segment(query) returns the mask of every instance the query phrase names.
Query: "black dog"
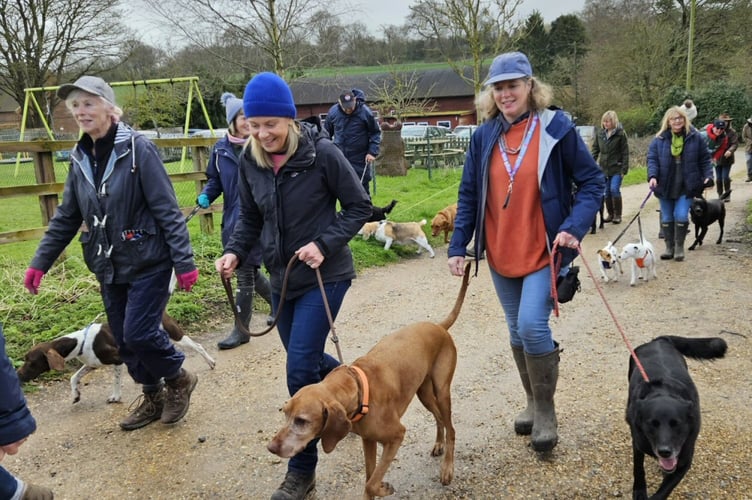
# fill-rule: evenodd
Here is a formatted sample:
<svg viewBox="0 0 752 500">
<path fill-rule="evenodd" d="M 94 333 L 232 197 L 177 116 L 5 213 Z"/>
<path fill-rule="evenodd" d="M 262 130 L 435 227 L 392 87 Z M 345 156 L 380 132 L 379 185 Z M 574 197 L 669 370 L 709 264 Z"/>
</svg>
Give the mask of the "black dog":
<svg viewBox="0 0 752 500">
<path fill-rule="evenodd" d="M 644 467 L 645 454 L 657 458 L 664 477 L 659 489 L 650 499 L 665 499 L 685 476 L 692 463 L 695 443 L 700 430 L 700 406 L 698 392 L 690 376 L 684 356 L 696 359 L 711 359 L 724 357 L 727 349 L 727 343 L 721 338 L 686 338 L 675 336 L 662 336 L 637 348 L 635 353 L 643 366 L 650 381 L 645 381 L 640 371 L 636 369 L 634 360 L 630 357 L 629 374 L 629 393 L 626 414 L 626 419 L 631 431 L 633 448 L 633 499 L 648 499 Z"/>
<path fill-rule="evenodd" d="M 716 244 L 720 244 L 723 237 L 726 211 L 724 201 L 731 192 L 726 192 L 719 199 L 707 200 L 701 197 L 695 197 L 692 202 L 690 210 L 691 219 L 695 227 L 695 240 L 688 250 L 694 250 L 698 244 L 702 246 L 703 240 L 706 235 L 709 226 L 717 220 L 720 227 L 720 234 Z"/>
<path fill-rule="evenodd" d="M 374 222 L 381 221 L 386 219 L 388 214 L 392 211 L 394 207 L 397 203 L 397 200 L 392 200 L 387 206 L 381 207 L 372 206 L 372 214 L 367 222 Z"/>
</svg>

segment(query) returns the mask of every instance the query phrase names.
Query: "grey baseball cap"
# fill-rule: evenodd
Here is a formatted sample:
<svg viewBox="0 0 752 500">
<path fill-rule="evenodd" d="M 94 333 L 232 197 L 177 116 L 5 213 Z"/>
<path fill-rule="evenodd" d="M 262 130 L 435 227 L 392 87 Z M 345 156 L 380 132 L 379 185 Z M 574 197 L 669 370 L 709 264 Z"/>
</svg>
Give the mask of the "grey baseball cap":
<svg viewBox="0 0 752 500">
<path fill-rule="evenodd" d="M 92 76 L 82 76 L 72 84 L 65 84 L 59 87 L 56 94 L 62 99 L 66 99 L 71 92 L 75 90 L 80 90 L 90 94 L 100 96 L 115 106 L 115 97 L 113 89 L 100 77 Z"/>
<path fill-rule="evenodd" d="M 529 61 L 526 55 L 520 52 L 512 52 L 499 55 L 492 61 L 487 79 L 483 85 L 489 85 L 497 82 L 517 79 L 522 78 L 530 78 L 532 75 L 532 69 Z"/>
</svg>

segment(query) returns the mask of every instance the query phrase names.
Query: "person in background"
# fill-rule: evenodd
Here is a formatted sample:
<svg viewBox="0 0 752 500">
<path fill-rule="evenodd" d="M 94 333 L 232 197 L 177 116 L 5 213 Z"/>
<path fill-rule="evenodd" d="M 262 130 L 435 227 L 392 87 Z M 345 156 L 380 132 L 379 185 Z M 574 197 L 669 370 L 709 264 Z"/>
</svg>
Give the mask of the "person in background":
<svg viewBox="0 0 752 500">
<path fill-rule="evenodd" d="M 178 422 L 188 411 L 191 395 L 197 383 L 197 376 L 183 369 L 184 354 L 176 349 L 161 326 L 162 315 L 169 299 L 173 268 L 181 290 L 190 291 L 198 277 L 188 231 L 169 177 L 154 144 L 121 121 L 122 110 L 117 106 L 112 88 L 99 77 L 83 76 L 74 83 L 62 85 L 57 92 L 81 129 L 81 137 L 71 153 L 71 161 L 61 202 L 45 233 L 25 274 L 24 284 L 31 294 L 37 294 L 42 278 L 85 223 L 87 230 L 80 234 L 84 261 L 97 278 L 108 321 L 118 346 L 120 355 L 133 379 L 144 387 L 140 403 L 119 425 L 128 432 L 157 420 L 167 425 Z"/>
<path fill-rule="evenodd" d="M 715 173 L 716 189 L 719 197 L 726 202 L 730 202 L 731 188 L 731 181 L 730 172 L 735 160 L 735 153 L 739 144 L 739 139 L 738 134 L 732 125 L 732 117 L 726 113 L 721 113 L 716 120 L 725 124 L 725 134 L 726 140 L 714 156 L 715 162 Z"/>
<path fill-rule="evenodd" d="M 696 106 L 691 99 L 686 99 L 681 106 L 684 110 L 688 120 L 691 122 L 697 117 L 698 111 Z"/>
<path fill-rule="evenodd" d="M 339 97 L 338 102 L 329 109 L 325 122 L 325 128 L 335 144 L 344 154 L 360 180 L 366 192 L 370 197 L 369 183 L 371 179 L 370 164 L 378 157 L 381 140 L 381 133 L 379 125 L 371 110 L 365 103 L 365 97 L 362 91 L 355 89 L 343 92 Z"/>
<path fill-rule="evenodd" d="M 745 157 L 746 161 L 747 177 L 745 182 L 752 182 L 752 116 L 747 119 L 743 127 L 742 133 L 742 137 L 745 145 Z"/>
<path fill-rule="evenodd" d="M 666 111 L 663 117 L 660 129 L 649 145 L 647 156 L 647 175 L 649 186 L 659 200 L 662 226 L 666 248 L 660 259 L 667 260 L 684 261 L 684 245 L 688 227 L 689 211 L 693 197 L 702 195 L 704 188 L 712 185 L 712 170 L 709 151 L 701 134 L 692 126 L 683 109 L 678 106 L 673 106 Z"/>
<path fill-rule="evenodd" d="M 206 172 L 207 182 L 197 199 L 197 204 L 207 209 L 215 199 L 223 195 L 222 231 L 221 236 L 224 248 L 228 243 L 239 214 L 239 203 L 237 193 L 238 173 L 241 153 L 250 134 L 250 126 L 243 112 L 243 101 L 227 91 L 221 95 L 221 102 L 225 108 L 228 127 L 228 134 L 216 143 L 211 152 Z M 250 254 L 244 260 L 243 265 L 236 271 L 238 286 L 235 301 L 240 321 L 248 329 L 253 311 L 254 290 L 271 306 L 271 293 L 269 281 L 264 274 L 260 272 L 262 248 L 260 242 L 250 250 Z M 250 341 L 250 335 L 234 326 L 229 336 L 218 343 L 218 349 L 231 349 Z"/>
<path fill-rule="evenodd" d="M 323 130 L 314 124 L 295 120 L 296 109 L 291 91 L 283 79 L 272 73 L 259 73 L 248 82 L 243 97 L 243 109 L 251 127 L 251 137 L 241 159 L 238 189 L 240 208 L 238 220 L 224 254 L 215 263 L 216 269 L 228 279 L 254 246 L 264 240 L 263 261 L 270 273 L 274 310 L 278 312 L 277 328 L 286 353 L 286 380 L 290 397 L 304 386 L 321 381 L 339 362 L 324 351 L 330 326 L 317 278 L 319 271 L 331 313 L 335 319 L 355 274 L 353 259 L 348 243 L 371 215 L 371 203 L 348 161 Z M 318 459 L 316 438 L 304 450 L 289 460 L 285 479 L 272 496 L 272 500 L 302 499 L 315 487 L 315 471 Z M 293 257 L 303 263 L 292 266 L 287 283 L 285 302 L 280 309 L 281 294 L 286 267 Z"/>
<path fill-rule="evenodd" d="M 448 249 L 448 264 L 451 275 L 463 276 L 467 244 L 474 238 L 475 256 L 485 252 L 495 290 L 504 311 L 512 351 L 527 399 L 527 408 L 515 419 L 514 428 L 518 434 L 530 435 L 534 451 L 547 452 L 558 443 L 557 422 L 554 400 L 559 371 L 560 350 L 548 322 L 553 308 L 551 254 L 556 244 L 564 273 L 577 254 L 577 249 L 600 207 L 605 186 L 603 174 L 570 119 L 559 109 L 548 109 L 553 97 L 551 88 L 534 77 L 528 58 L 518 51 L 499 55 L 492 61 L 484 89 L 477 99 L 482 122 L 471 138 L 458 193 L 458 208 L 454 231 Z"/>
<path fill-rule="evenodd" d="M 591 153 L 601 168 L 606 177 L 605 200 L 607 216 L 603 221 L 619 224 L 622 218 L 622 203 L 621 186 L 623 177 L 628 173 L 629 165 L 629 152 L 628 139 L 619 121 L 615 111 L 609 110 L 603 114 L 601 122 L 602 128 L 595 135 L 591 149 Z"/>
<path fill-rule="evenodd" d="M 15 455 L 26 440 L 36 429 L 36 422 L 28 408 L 15 370 L 6 352 L 3 326 L 0 322 L 0 399 L 0 462 L 6 454 Z M 27 483 L 13 475 L 0 465 L 0 499 L 7 500 L 53 500 L 53 492 L 49 488 Z"/>
</svg>

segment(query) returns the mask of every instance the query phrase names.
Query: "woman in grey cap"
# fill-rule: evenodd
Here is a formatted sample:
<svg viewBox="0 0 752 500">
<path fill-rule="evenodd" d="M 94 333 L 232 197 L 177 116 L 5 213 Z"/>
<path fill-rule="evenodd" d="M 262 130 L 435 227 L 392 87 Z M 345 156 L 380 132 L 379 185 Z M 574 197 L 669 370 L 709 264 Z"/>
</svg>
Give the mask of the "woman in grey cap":
<svg viewBox="0 0 752 500">
<path fill-rule="evenodd" d="M 577 249 L 599 209 L 604 188 L 603 174 L 578 134 L 573 123 L 562 111 L 549 108 L 552 98 L 552 90 L 534 77 L 527 57 L 519 52 L 500 54 L 492 61 L 485 87 L 478 99 L 482 123 L 472 136 L 459 189 L 457 219 L 448 250 L 448 264 L 451 274 L 462 277 L 467 246 L 474 236 L 475 256 L 485 251 L 495 289 L 504 311 L 513 354 L 527 399 L 527 408 L 515 419 L 514 427 L 517 434 L 530 435 L 533 449 L 539 452 L 550 451 L 558 442 L 554 397 L 558 377 L 559 349 L 548 323 L 553 306 L 551 252 L 556 244 L 564 271 L 577 255 Z"/>
<path fill-rule="evenodd" d="M 170 295 L 170 284 L 173 267 L 180 288 L 190 292 L 198 277 L 186 224 L 179 208 L 173 187 L 154 144 L 119 120 L 123 112 L 116 104 L 113 89 L 99 77 L 83 76 L 74 83 L 61 86 L 58 91 L 83 133 L 71 153 L 71 162 L 61 202 L 26 272 L 24 285 L 33 294 L 37 294 L 42 278 L 85 223 L 87 229 L 80 237 L 85 262 L 100 283 L 101 294 L 110 327 L 119 347 L 119 353 L 134 380 L 144 386 L 141 403 L 119 424 L 123 430 L 134 430 L 159 419 L 167 425 L 181 420 L 189 408 L 190 397 L 198 378 L 181 367 L 185 356 L 174 347 L 161 325 L 161 319 Z"/>
</svg>

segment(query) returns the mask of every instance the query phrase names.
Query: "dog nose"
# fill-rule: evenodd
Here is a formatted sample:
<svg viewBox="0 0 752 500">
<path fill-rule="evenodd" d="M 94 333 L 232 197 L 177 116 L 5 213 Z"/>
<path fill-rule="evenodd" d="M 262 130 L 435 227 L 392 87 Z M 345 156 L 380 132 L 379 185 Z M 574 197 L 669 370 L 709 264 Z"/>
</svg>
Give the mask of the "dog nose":
<svg viewBox="0 0 752 500">
<path fill-rule="evenodd" d="M 659 447 L 657 451 L 659 456 L 663 458 L 668 458 L 672 456 L 672 449 L 667 447 Z"/>
</svg>

